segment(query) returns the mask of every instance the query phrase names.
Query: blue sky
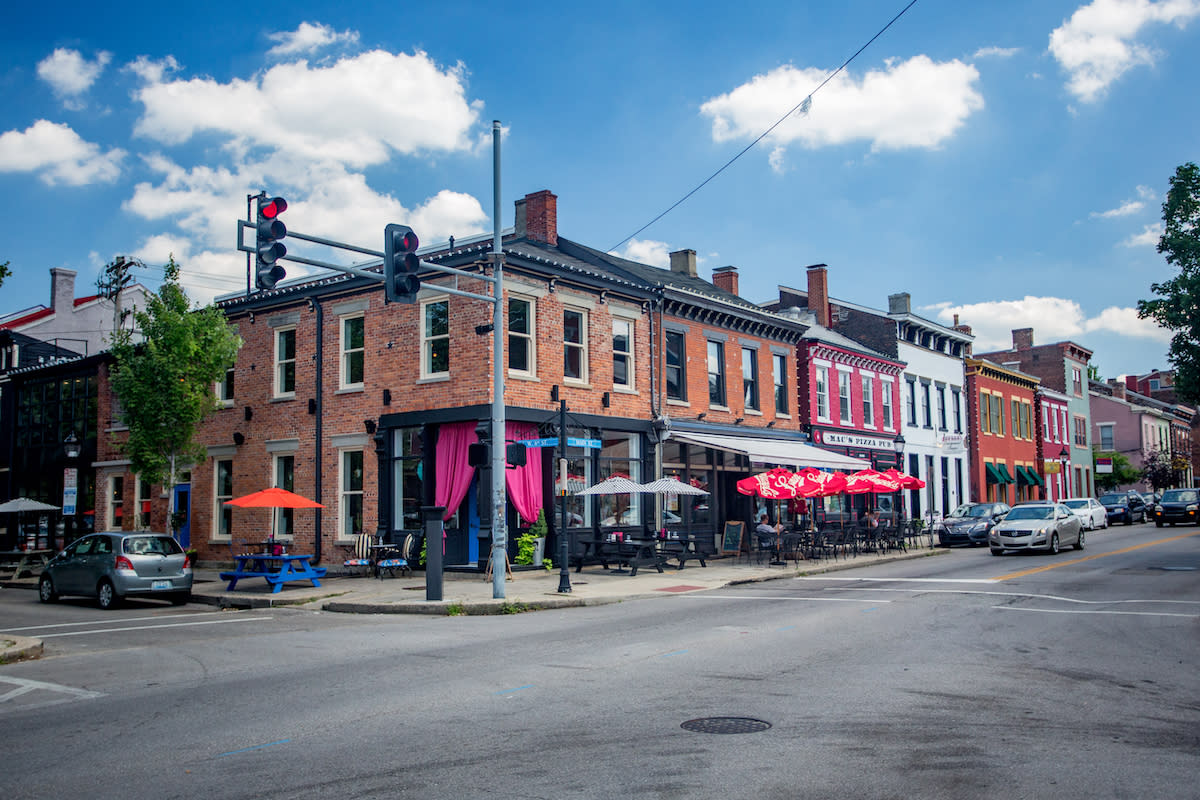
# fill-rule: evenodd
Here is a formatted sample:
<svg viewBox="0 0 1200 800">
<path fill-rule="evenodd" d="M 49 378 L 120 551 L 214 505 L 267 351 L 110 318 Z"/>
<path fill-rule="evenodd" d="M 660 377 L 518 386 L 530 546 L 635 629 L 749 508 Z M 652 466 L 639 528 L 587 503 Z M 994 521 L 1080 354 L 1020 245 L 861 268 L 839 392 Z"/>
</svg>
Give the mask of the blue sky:
<svg viewBox="0 0 1200 800">
<path fill-rule="evenodd" d="M 149 265 L 135 276 L 155 288 L 169 252 L 181 262 L 190 294 L 200 302 L 245 286 L 245 260 L 235 247 L 235 223 L 259 188 L 289 199 L 289 228 L 380 249 L 386 222 L 410 223 L 425 243 L 491 231 L 491 120 L 504 124 L 502 225 L 512 226 L 512 200 L 545 188 L 557 193 L 561 235 L 661 266 L 672 249 L 696 249 L 705 278 L 715 266 L 737 265 L 744 298 L 771 301 L 779 284 L 803 288 L 805 265 L 827 263 L 833 297 L 885 309 L 889 293 L 908 291 L 918 312 L 948 324 L 955 312 L 978 333 L 977 351 L 1008 346 L 1011 328 L 1033 326 L 1037 344 L 1069 338 L 1095 351 L 1094 362 L 1105 377 L 1166 367 L 1167 333 L 1135 318 L 1136 301 L 1173 273 L 1156 250 L 1163 196 L 1176 166 L 1197 158 L 1200 0 L 1038 0 L 967 4 L 920 0 L 835 78 L 822 81 L 907 6 L 907 0 L 751 3 L 407 3 L 279 3 L 256 16 L 246 4 L 57 3 L 52 10 L 10 9 L 0 36 L 0 220 L 0 261 L 12 262 L 0 312 L 49 302 L 49 267 L 78 269 L 81 295 L 116 254 L 135 256 Z M 683 204 L 629 241 L 624 241 L 728 161 L 808 96 L 811 101 Z"/>
</svg>

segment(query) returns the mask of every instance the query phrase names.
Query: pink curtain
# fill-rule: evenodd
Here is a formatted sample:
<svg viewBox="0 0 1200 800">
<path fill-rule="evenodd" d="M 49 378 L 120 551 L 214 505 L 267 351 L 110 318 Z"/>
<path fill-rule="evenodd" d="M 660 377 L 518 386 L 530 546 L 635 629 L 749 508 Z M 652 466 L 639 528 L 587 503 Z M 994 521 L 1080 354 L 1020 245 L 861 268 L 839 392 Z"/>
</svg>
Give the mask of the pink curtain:
<svg viewBox="0 0 1200 800">
<path fill-rule="evenodd" d="M 536 521 L 543 502 L 542 483 L 541 450 L 530 448 L 527 452 L 526 464 L 522 467 L 506 468 L 506 482 L 509 499 L 518 512 L 522 520 L 531 523 Z M 506 441 L 513 442 L 539 438 L 537 427 L 534 423 L 518 422 L 506 422 Z"/>
<path fill-rule="evenodd" d="M 468 492 L 475 470 L 469 465 L 468 446 L 478 441 L 475 421 L 444 424 L 440 426 L 435 454 L 436 464 L 435 503 L 445 508 L 443 520 L 448 520 L 456 511 Z"/>
</svg>

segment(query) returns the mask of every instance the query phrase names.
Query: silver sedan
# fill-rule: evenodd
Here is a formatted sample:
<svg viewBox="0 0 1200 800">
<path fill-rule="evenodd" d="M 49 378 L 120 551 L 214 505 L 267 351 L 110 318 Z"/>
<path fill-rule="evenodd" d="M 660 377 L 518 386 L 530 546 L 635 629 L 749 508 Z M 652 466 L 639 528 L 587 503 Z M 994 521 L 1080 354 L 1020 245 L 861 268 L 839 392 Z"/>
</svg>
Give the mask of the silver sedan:
<svg viewBox="0 0 1200 800">
<path fill-rule="evenodd" d="M 998 523 L 989 533 L 989 544 L 992 555 L 998 556 L 1008 552 L 1039 550 L 1058 553 L 1061 547 L 1072 545 L 1078 550 L 1083 550 L 1085 543 L 1085 533 L 1081 522 L 1071 509 L 1060 503 L 1031 503 L 1015 506 L 1002 522 Z"/>
</svg>

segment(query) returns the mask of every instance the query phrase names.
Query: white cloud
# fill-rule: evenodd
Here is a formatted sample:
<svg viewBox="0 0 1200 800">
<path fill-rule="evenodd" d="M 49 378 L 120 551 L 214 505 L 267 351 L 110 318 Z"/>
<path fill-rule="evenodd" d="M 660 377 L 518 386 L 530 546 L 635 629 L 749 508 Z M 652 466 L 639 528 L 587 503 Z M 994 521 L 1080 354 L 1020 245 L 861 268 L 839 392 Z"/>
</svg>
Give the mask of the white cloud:
<svg viewBox="0 0 1200 800">
<path fill-rule="evenodd" d="M 1164 231 L 1164 226 L 1160 223 L 1146 224 L 1141 233 L 1134 234 L 1120 243 L 1124 246 L 1129 247 L 1152 246 L 1156 247 Z"/>
<path fill-rule="evenodd" d="M 76 50 L 58 48 L 38 64 L 37 73 L 40 78 L 50 84 L 56 95 L 60 97 L 68 108 L 77 109 L 82 106 L 78 98 L 92 86 L 111 59 L 111 54 L 104 51 L 97 53 L 95 60 L 89 62 Z"/>
<path fill-rule="evenodd" d="M 1153 65 L 1158 55 L 1152 47 L 1136 40 L 1143 28 L 1153 23 L 1174 24 L 1181 27 L 1200 14 L 1200 0 L 1095 0 L 1077 9 L 1071 17 L 1051 33 L 1049 50 L 1068 75 L 1067 90 L 1083 102 L 1096 102 L 1109 86 L 1129 70 L 1140 65 Z"/>
<path fill-rule="evenodd" d="M 115 180 L 120 173 L 120 163 L 125 155 L 125 151 L 114 148 L 105 153 L 98 145 L 85 141 L 66 124 L 39 120 L 23 132 L 14 130 L 0 134 L 0 172 L 24 172 L 37 173 L 43 182 L 50 185 L 61 184 L 76 186 Z"/>
<path fill-rule="evenodd" d="M 156 60 L 143 55 L 126 65 L 123 69 L 132 72 L 148 83 L 160 83 L 168 73 L 172 73 L 180 70 L 180 65 L 174 57 L 169 55 L 162 59 Z"/>
<path fill-rule="evenodd" d="M 612 254 L 634 262 L 665 268 L 670 268 L 670 248 L 668 244 L 662 241 L 631 239 L 622 250 L 612 252 Z"/>
<path fill-rule="evenodd" d="M 1136 189 L 1138 196 L 1144 200 L 1150 202 L 1155 202 L 1157 199 L 1157 195 L 1153 188 L 1148 186 L 1140 185 Z"/>
<path fill-rule="evenodd" d="M 990 58 L 1008 58 L 1014 56 L 1022 49 L 1018 47 L 1006 48 L 995 46 L 989 46 L 978 49 L 972 56 L 973 59 Z"/>
<path fill-rule="evenodd" d="M 1026 296 L 1017 300 L 990 301 L 970 304 L 926 306 L 926 312 L 936 311 L 935 318 L 948 326 L 956 313 L 961 324 L 970 325 L 975 336 L 974 351 L 981 353 L 996 350 L 1010 349 L 1012 345 L 1011 330 L 1033 327 L 1036 345 L 1068 339 L 1079 341 L 1089 333 L 1104 332 L 1163 343 L 1170 340 L 1170 333 L 1151 321 L 1138 319 L 1135 308 L 1108 307 L 1094 317 L 1088 317 L 1078 302 L 1062 298 Z"/>
<path fill-rule="evenodd" d="M 859 81 L 843 70 L 814 97 L 808 114 L 791 116 L 767 137 L 776 149 L 796 141 L 809 149 L 855 141 L 870 141 L 872 151 L 936 147 L 955 134 L 970 114 L 985 107 L 983 97 L 975 87 L 980 75 L 975 67 L 956 60 L 938 63 L 921 54 L 902 62 L 889 61 L 884 69 L 868 71 Z M 815 68 L 798 69 L 785 64 L 701 105 L 701 112 L 711 118 L 713 140 L 755 139 L 777 121 L 782 113 L 816 88 L 826 77 L 825 71 Z M 778 169 L 781 162 L 777 153 L 771 155 L 772 164 Z"/>
<path fill-rule="evenodd" d="M 305 61 L 275 65 L 258 78 L 221 83 L 209 78 L 169 81 L 151 80 L 134 95 L 145 107 L 135 126 L 135 133 L 175 146 L 204 131 L 228 135 L 232 151 L 259 147 L 316 161 L 331 161 L 358 168 L 385 162 L 395 153 L 470 151 L 475 142 L 469 132 L 478 120 L 479 108 L 465 99 L 465 68 L 461 65 L 443 70 L 423 52 L 399 55 L 377 50 L 342 59 L 329 66 L 312 67 Z"/>
<path fill-rule="evenodd" d="M 324 47 L 336 44 L 355 45 L 359 40 L 359 34 L 355 31 L 336 32 L 327 25 L 302 22 L 295 31 L 270 34 L 268 38 L 279 43 L 268 51 L 267 56 L 283 56 L 313 52 Z"/>
<path fill-rule="evenodd" d="M 1141 211 L 1144 207 L 1144 203 L 1140 201 L 1135 201 L 1131 200 L 1124 203 L 1119 207 L 1101 212 L 1091 212 L 1090 216 L 1094 218 L 1113 218 L 1131 215 Z"/>
</svg>

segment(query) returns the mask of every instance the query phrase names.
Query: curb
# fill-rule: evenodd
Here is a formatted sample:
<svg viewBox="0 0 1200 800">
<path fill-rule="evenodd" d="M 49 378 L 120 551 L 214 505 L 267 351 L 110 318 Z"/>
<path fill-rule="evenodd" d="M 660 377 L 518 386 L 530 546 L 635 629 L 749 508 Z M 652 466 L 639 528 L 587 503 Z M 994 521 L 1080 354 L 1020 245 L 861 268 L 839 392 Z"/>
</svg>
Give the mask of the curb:
<svg viewBox="0 0 1200 800">
<path fill-rule="evenodd" d="M 0 639 L 0 664 L 7 664 L 15 662 L 40 658 L 44 648 L 43 643 L 40 639 L 4 634 Z"/>
</svg>

